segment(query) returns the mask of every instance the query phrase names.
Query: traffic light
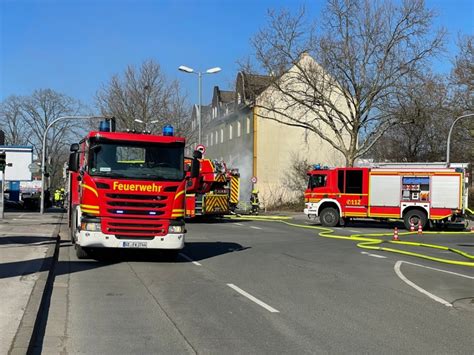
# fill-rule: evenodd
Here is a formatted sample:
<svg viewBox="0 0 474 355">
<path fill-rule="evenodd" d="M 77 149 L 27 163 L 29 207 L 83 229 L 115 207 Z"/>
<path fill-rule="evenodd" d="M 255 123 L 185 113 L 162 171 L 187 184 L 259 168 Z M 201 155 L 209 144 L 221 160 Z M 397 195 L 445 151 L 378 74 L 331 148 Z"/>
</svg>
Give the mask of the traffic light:
<svg viewBox="0 0 474 355">
<path fill-rule="evenodd" d="M 1 153 L 0 151 L 0 169 L 1 171 L 5 171 L 6 163 L 6 154 L 3 150 Z"/>
</svg>

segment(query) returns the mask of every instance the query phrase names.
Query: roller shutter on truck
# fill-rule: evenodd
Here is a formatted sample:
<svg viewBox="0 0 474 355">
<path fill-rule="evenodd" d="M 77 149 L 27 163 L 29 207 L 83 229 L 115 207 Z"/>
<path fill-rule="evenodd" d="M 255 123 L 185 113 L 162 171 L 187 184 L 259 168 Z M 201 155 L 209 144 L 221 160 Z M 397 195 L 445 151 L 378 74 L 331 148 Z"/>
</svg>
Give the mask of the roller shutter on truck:
<svg viewBox="0 0 474 355">
<path fill-rule="evenodd" d="M 431 185 L 431 206 L 434 208 L 449 208 L 456 209 L 460 207 L 461 180 L 459 176 L 432 176 Z"/>
<path fill-rule="evenodd" d="M 400 182 L 401 177 L 397 175 L 370 175 L 369 204 L 371 206 L 381 206 L 379 207 L 388 206 L 400 206 L 400 202 L 401 198 L 400 195 L 401 191 Z"/>
</svg>

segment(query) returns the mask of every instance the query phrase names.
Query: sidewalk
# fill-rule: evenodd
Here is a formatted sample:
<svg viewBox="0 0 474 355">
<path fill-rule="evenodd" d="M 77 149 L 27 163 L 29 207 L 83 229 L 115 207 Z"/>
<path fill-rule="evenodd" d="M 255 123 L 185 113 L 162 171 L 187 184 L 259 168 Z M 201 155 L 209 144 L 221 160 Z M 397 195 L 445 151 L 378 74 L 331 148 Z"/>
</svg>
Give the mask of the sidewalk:
<svg viewBox="0 0 474 355">
<path fill-rule="evenodd" d="M 48 274 L 48 270 L 53 258 L 54 251 L 57 241 L 57 236 L 62 217 L 62 213 L 49 213 L 42 215 L 36 213 L 6 212 L 4 220 L 0 220 L 0 325 L 0 354 L 15 353 L 26 353 L 26 348 L 32 333 L 34 324 Z"/>
</svg>

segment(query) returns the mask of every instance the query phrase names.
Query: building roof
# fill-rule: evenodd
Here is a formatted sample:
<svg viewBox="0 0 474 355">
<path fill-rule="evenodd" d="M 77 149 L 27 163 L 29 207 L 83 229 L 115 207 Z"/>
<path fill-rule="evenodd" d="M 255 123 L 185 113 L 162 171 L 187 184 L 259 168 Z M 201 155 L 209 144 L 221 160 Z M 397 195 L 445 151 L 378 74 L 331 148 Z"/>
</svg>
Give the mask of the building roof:
<svg viewBox="0 0 474 355">
<path fill-rule="evenodd" d="M 233 91 L 227 91 L 219 90 L 220 100 L 223 103 L 229 103 L 234 101 L 235 97 L 235 92 Z"/>
<path fill-rule="evenodd" d="M 265 90 L 271 83 L 274 78 L 274 77 L 267 75 L 261 75 L 255 74 L 243 73 L 245 77 L 245 90 L 252 93 L 256 96 L 257 96 Z"/>
</svg>

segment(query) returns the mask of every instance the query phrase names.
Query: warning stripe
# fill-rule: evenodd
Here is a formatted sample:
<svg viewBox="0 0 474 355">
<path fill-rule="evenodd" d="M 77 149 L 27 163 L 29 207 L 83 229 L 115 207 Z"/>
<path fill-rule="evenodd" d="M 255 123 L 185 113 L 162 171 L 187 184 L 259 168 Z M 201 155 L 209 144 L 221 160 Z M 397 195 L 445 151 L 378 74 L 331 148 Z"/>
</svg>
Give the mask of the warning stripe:
<svg viewBox="0 0 474 355">
<path fill-rule="evenodd" d="M 230 203 L 234 204 L 238 204 L 239 200 L 240 186 L 240 178 L 237 176 L 232 176 L 231 178 L 231 182 L 230 199 Z"/>
<path fill-rule="evenodd" d="M 207 195 L 209 196 L 205 196 L 205 213 L 227 213 L 229 209 L 227 199 L 227 195 Z M 217 210 L 215 209 L 218 208 Z"/>
<path fill-rule="evenodd" d="M 225 176 L 222 174 L 218 173 L 216 174 L 215 175 L 215 179 L 213 179 L 217 182 L 225 182 L 226 180 Z"/>
</svg>

